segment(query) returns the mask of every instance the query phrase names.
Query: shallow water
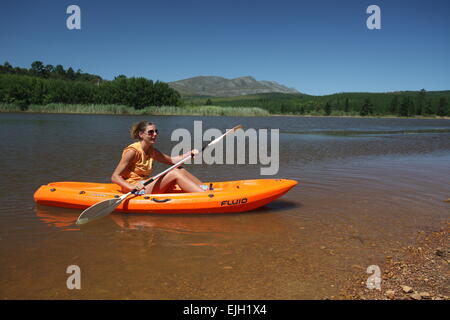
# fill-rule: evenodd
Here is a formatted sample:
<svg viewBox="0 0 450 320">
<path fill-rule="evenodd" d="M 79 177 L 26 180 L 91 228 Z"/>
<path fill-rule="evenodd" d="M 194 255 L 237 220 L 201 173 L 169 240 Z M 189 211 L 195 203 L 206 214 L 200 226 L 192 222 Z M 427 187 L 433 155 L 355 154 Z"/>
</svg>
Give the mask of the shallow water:
<svg viewBox="0 0 450 320">
<path fill-rule="evenodd" d="M 280 128 L 280 170 L 274 178 L 296 179 L 300 183 L 281 199 L 253 212 L 227 215 L 171 216 L 115 213 L 107 218 L 80 227 L 73 224 L 81 211 L 34 205 L 32 194 L 41 185 L 53 181 L 84 181 L 107 182 L 124 146 L 129 145 L 128 131 L 130 124 L 143 118 L 137 116 L 0 114 L 1 151 L 0 168 L 4 183 L 0 187 L 3 205 L 0 211 L 0 250 L 2 261 L 0 268 L 0 299 L 109 299 L 317 299 L 334 297 L 353 272 L 364 272 L 369 265 L 380 264 L 386 254 L 391 254 L 395 248 L 412 243 L 418 231 L 437 230 L 450 216 L 449 204 L 441 201 L 450 197 L 450 120 L 324 118 L 292 117 L 243 118 L 237 117 L 151 117 L 160 130 L 158 148 L 167 153 L 177 142 L 170 142 L 170 133 L 178 127 L 193 131 L 193 120 L 203 120 L 203 129 L 216 128 L 223 130 L 241 123 L 247 128 Z M 261 178 L 259 165 L 204 165 L 185 165 L 192 172 L 205 181 L 216 181 Z M 81 269 L 81 290 L 67 290 L 68 265 L 78 265 Z M 162 164 L 154 172 L 165 168 Z"/>
</svg>

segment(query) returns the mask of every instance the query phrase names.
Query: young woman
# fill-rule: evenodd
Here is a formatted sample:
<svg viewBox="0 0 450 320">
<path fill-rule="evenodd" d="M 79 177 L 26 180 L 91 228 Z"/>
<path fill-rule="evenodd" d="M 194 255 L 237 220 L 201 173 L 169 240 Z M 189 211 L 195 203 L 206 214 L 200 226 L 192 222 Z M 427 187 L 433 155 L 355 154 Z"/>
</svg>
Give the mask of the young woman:
<svg viewBox="0 0 450 320">
<path fill-rule="evenodd" d="M 122 192 L 126 193 L 135 188 L 140 191 L 144 189 L 146 193 L 163 193 L 171 187 L 177 184 L 183 192 L 204 192 L 201 181 L 184 169 L 180 167 L 172 170 L 146 186 L 142 185 L 144 181 L 151 178 L 153 160 L 163 163 L 171 165 L 192 154 L 196 155 L 199 151 L 195 149 L 190 152 L 180 156 L 175 157 L 171 157 L 157 150 L 154 146 L 158 135 L 158 131 L 155 124 L 148 122 L 142 121 L 133 125 L 130 132 L 132 138 L 138 141 L 130 145 L 123 150 L 122 157 L 111 177 L 112 182 L 122 187 Z"/>
</svg>

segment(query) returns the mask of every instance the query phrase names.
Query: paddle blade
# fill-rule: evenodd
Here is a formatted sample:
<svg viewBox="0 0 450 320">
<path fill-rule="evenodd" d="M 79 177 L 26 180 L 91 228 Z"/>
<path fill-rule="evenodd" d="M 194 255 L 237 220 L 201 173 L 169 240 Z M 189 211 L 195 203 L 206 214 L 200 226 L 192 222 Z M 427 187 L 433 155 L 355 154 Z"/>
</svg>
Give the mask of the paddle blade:
<svg viewBox="0 0 450 320">
<path fill-rule="evenodd" d="M 80 215 L 76 223 L 78 225 L 84 224 L 100 218 L 105 216 L 113 212 L 115 208 L 119 206 L 123 199 L 119 198 L 115 199 L 108 199 L 100 202 L 84 210 Z"/>
<path fill-rule="evenodd" d="M 234 126 L 236 127 L 232 128 L 233 132 L 243 128 L 243 125 L 237 125 L 239 126 Z"/>
</svg>

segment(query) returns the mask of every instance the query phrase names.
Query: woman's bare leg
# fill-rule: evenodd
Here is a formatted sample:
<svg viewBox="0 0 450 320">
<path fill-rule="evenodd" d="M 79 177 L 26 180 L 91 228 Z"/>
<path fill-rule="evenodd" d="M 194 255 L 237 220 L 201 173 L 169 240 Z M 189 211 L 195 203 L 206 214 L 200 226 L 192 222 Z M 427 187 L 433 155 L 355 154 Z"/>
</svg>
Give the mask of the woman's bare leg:
<svg viewBox="0 0 450 320">
<path fill-rule="evenodd" d="M 179 167 L 178 170 L 188 178 L 198 185 L 202 185 L 202 183 L 198 178 L 193 175 L 188 171 L 182 167 Z"/>
<path fill-rule="evenodd" d="M 173 170 L 168 173 L 162 176 L 155 181 L 145 187 L 146 193 L 154 193 L 152 194 L 160 193 L 164 193 L 168 189 L 175 184 L 178 184 L 182 191 L 190 193 L 191 192 L 201 192 L 205 191 L 200 187 L 200 185 L 193 181 L 189 178 L 180 170 Z"/>
</svg>

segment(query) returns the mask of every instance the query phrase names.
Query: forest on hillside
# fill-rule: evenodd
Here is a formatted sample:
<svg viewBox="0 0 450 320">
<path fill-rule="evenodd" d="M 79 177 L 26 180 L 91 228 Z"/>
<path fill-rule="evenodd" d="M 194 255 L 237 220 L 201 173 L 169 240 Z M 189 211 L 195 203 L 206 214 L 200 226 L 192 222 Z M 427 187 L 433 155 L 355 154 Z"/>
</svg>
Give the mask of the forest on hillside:
<svg viewBox="0 0 450 320">
<path fill-rule="evenodd" d="M 449 104 L 450 96 L 450 91 L 427 91 L 423 89 L 419 91 L 408 91 L 381 93 L 340 93 L 329 95 L 319 96 L 315 96 L 304 94 L 294 94 L 270 93 L 246 96 L 226 98 L 206 97 L 185 97 L 184 99 L 186 104 L 201 105 L 201 104 L 234 107 L 257 107 L 266 110 L 272 114 L 320 115 L 329 116 L 329 115 L 342 116 L 398 116 L 402 117 L 425 116 L 450 116 L 450 108 Z"/>
<path fill-rule="evenodd" d="M 104 80 L 100 76 L 84 73 L 80 70 L 75 71 L 70 67 L 66 69 L 62 66 L 45 65 L 41 61 L 36 61 L 31 64 L 31 69 L 14 67 L 7 62 L 0 66 L 0 103 L 18 105 L 25 109 L 30 105 L 45 105 L 54 103 L 73 104 L 110 104 L 125 105 L 137 109 L 141 109 L 148 106 L 177 106 L 181 104 L 180 94 L 163 82 L 150 80 L 143 78 L 128 78 L 123 75 L 117 76 L 113 81 Z"/>
</svg>

